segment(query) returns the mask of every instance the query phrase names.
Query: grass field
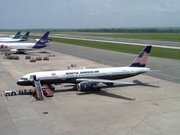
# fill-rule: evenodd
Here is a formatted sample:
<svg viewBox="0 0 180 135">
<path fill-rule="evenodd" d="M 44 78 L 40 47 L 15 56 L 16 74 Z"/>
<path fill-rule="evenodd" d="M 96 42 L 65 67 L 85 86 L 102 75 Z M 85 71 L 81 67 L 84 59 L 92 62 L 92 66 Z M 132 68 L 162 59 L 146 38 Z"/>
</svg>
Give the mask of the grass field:
<svg viewBox="0 0 180 135">
<path fill-rule="evenodd" d="M 95 48 L 108 50 L 120 52 L 130 53 L 135 54 L 139 53 L 139 49 L 140 50 L 144 47 L 140 46 L 130 45 L 120 44 L 110 43 L 106 43 L 91 41 L 87 41 L 71 39 L 57 38 L 51 38 L 53 42 L 66 43 L 64 44 L 76 45 L 80 46 L 91 47 Z M 153 47 L 151 54 L 151 56 L 166 58 L 175 59 L 180 59 L 180 50 L 178 49 L 169 49 Z M 31 38 L 39 38 L 36 36 L 31 36 Z"/>
<path fill-rule="evenodd" d="M 151 40 L 166 41 L 180 42 L 180 33 L 102 33 L 86 32 L 61 32 L 61 34 L 70 34 L 75 35 L 88 36 L 92 36 L 107 37 L 120 38 L 137 39 Z"/>
</svg>

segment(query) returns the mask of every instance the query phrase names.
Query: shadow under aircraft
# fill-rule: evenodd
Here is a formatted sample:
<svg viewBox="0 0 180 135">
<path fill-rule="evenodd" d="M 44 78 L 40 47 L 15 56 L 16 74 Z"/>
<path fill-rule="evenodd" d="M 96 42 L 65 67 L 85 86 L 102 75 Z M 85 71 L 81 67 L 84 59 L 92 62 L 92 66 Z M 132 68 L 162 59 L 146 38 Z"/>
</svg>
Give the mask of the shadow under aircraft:
<svg viewBox="0 0 180 135">
<path fill-rule="evenodd" d="M 126 100 L 135 100 L 135 98 L 132 98 L 120 95 L 115 94 L 108 92 L 109 91 L 105 89 L 110 88 L 123 87 L 138 86 L 143 86 L 148 87 L 159 88 L 159 86 L 153 85 L 146 83 L 142 83 L 142 82 L 138 80 L 134 80 L 134 82 L 133 80 L 134 84 L 129 84 L 117 85 L 109 86 L 105 85 L 99 86 L 97 90 L 92 89 L 94 90 L 85 91 L 81 91 L 76 94 L 81 95 L 96 94 L 97 94 L 97 95 L 110 97 L 115 98 Z M 66 85 L 65 84 L 64 89 L 59 90 L 55 90 L 56 93 L 66 92 L 70 92 L 77 91 L 77 88 L 76 90 L 75 85 L 71 84 L 73 85 L 69 84 L 71 85 Z"/>
</svg>

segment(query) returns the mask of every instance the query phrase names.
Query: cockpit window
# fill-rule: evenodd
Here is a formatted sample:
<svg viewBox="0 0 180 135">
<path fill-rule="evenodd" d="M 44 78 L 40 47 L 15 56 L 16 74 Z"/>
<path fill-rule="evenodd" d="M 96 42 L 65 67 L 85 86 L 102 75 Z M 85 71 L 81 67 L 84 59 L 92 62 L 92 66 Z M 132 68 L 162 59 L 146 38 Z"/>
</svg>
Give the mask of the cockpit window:
<svg viewBox="0 0 180 135">
<path fill-rule="evenodd" d="M 21 80 L 29 80 L 26 78 L 21 78 Z"/>
</svg>

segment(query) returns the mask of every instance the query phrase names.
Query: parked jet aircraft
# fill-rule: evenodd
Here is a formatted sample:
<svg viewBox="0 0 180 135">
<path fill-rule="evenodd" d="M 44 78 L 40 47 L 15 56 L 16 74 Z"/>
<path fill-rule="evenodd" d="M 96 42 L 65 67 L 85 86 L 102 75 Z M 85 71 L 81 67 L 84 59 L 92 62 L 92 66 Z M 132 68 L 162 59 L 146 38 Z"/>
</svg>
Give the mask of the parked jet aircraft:
<svg viewBox="0 0 180 135">
<path fill-rule="evenodd" d="M 26 32 L 22 37 L 18 38 L 9 38 L 0 40 L 0 42 L 9 42 L 7 43 L 12 42 L 24 41 L 28 40 L 28 39 L 30 32 Z"/>
<path fill-rule="evenodd" d="M 12 42 L 12 40 L 16 40 L 21 38 L 21 34 L 20 36 L 21 32 L 19 30 L 14 36 L 10 37 L 4 37 L 0 38 L 0 42 Z"/>
<path fill-rule="evenodd" d="M 37 42 L 33 43 L 18 43 L 20 42 L 16 43 L 1 43 L 0 46 L 0 50 L 3 51 L 10 51 L 12 53 L 23 53 L 30 50 L 34 49 L 38 49 L 43 48 L 47 46 L 46 42 L 48 38 L 50 32 L 49 31 L 45 33 Z"/>
<path fill-rule="evenodd" d="M 27 41 L 29 37 L 30 32 L 26 32 L 20 39 L 20 41 Z"/>
<path fill-rule="evenodd" d="M 42 85 L 48 85 L 50 88 L 52 84 L 58 85 L 56 84 L 67 83 L 72 83 L 76 84 L 77 90 L 82 91 L 88 90 L 95 89 L 99 83 L 103 83 L 109 86 L 113 86 L 115 84 L 134 84 L 134 83 L 118 81 L 115 80 L 120 79 L 131 77 L 134 76 L 150 71 L 150 68 L 146 68 L 145 66 L 152 46 L 146 46 L 139 55 L 134 60 L 129 66 L 123 67 L 102 68 L 92 69 L 88 69 L 82 68 L 84 69 L 68 70 L 54 71 L 36 72 L 30 73 L 23 76 L 17 83 L 18 85 L 27 86 L 33 86 L 34 84 L 33 79 L 34 75 L 40 81 Z"/>
</svg>

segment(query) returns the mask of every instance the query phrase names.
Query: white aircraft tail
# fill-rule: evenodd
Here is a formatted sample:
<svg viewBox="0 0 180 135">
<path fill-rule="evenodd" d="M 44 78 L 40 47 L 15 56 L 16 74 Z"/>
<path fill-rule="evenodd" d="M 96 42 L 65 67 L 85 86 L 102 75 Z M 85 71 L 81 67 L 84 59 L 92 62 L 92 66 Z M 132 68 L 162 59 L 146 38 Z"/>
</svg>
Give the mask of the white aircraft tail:
<svg viewBox="0 0 180 135">
<path fill-rule="evenodd" d="M 152 46 L 146 46 L 141 52 L 134 60 L 132 63 L 132 64 L 129 65 L 129 67 L 145 67 L 150 53 Z"/>
</svg>

